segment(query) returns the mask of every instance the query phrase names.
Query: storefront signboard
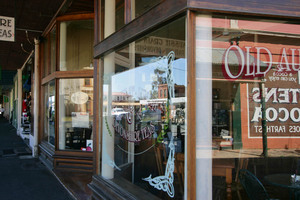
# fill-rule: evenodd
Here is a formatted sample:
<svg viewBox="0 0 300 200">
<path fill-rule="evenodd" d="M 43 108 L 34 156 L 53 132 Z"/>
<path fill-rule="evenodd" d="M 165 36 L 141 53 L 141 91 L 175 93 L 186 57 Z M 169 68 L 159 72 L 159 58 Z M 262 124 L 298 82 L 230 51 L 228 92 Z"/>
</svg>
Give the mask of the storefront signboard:
<svg viewBox="0 0 300 200">
<path fill-rule="evenodd" d="M 15 40 L 15 19 L 11 17 L 1 16 L 0 17 L 0 41 L 9 41 L 14 42 Z"/>
</svg>

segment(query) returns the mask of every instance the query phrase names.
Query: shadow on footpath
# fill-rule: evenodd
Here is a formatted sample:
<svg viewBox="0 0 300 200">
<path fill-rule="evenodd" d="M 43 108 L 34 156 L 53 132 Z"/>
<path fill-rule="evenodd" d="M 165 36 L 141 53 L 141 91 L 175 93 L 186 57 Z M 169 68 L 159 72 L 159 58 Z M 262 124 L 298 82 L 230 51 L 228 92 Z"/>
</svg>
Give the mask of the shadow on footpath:
<svg viewBox="0 0 300 200">
<path fill-rule="evenodd" d="M 0 118 L 0 186 L 0 199 L 11 200 L 21 199 L 24 200 L 71 200 L 75 199 L 65 188 L 48 168 L 46 168 L 38 158 L 32 158 L 30 149 L 24 141 L 18 136 L 15 128 L 4 118 Z"/>
</svg>

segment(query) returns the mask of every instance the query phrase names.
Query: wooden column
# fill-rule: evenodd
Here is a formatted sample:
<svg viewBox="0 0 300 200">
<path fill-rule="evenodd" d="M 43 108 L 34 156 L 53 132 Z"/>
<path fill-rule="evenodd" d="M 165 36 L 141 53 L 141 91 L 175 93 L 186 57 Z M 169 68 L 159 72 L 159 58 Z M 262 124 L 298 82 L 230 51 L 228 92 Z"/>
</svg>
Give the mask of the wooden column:
<svg viewBox="0 0 300 200">
<path fill-rule="evenodd" d="M 190 200 L 196 199 L 196 176 L 195 178 L 196 170 L 196 131 L 195 127 L 196 121 L 195 107 L 196 103 L 195 90 L 196 83 L 195 82 L 196 79 L 195 74 L 195 43 L 196 45 L 195 38 L 195 13 L 188 11 L 187 14 L 187 97 L 189 97 L 187 103 L 187 131 L 186 142 L 185 147 L 186 145 L 186 151 L 185 156 L 186 154 L 185 167 L 185 172 L 186 176 L 184 192 L 185 196 L 185 199 L 192 199 Z"/>
<path fill-rule="evenodd" d="M 33 147 L 32 156 L 34 157 L 38 157 L 38 149 L 39 123 L 43 120 L 40 120 L 39 115 L 39 103 L 40 105 L 39 96 L 39 92 L 40 92 L 39 88 L 40 82 L 39 77 L 40 79 L 39 73 L 40 75 L 39 62 L 40 51 L 39 46 L 39 40 L 36 39 L 34 40 L 35 44 L 35 51 L 34 59 L 35 57 L 34 66 L 34 81 L 33 96 L 34 102 L 33 109 L 34 123 L 33 132 L 34 136 Z"/>
</svg>

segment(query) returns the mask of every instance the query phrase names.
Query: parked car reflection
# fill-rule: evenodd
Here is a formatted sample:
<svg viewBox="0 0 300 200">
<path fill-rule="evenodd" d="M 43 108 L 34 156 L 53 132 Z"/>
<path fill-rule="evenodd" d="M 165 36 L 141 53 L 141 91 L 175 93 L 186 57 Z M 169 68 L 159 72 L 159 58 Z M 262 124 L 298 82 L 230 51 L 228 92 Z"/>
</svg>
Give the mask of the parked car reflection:
<svg viewBox="0 0 300 200">
<path fill-rule="evenodd" d="M 127 114 L 129 112 L 127 112 L 122 108 L 113 108 L 111 111 L 111 115 L 115 115 L 118 116 Z"/>
</svg>

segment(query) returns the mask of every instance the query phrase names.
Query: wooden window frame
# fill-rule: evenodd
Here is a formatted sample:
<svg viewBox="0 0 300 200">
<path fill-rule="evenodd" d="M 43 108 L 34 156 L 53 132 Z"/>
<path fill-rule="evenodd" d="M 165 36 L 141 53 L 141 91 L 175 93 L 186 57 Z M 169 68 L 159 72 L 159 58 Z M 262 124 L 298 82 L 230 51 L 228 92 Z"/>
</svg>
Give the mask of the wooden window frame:
<svg viewBox="0 0 300 200">
<path fill-rule="evenodd" d="M 56 100 L 55 107 L 56 110 L 55 115 L 55 143 L 53 151 L 55 151 L 55 154 L 60 151 L 58 147 L 59 141 L 58 130 L 58 126 L 59 112 L 57 112 L 59 109 L 59 104 L 56 102 L 59 102 L 59 95 L 57 95 L 59 92 L 59 79 L 88 78 L 94 78 L 94 70 L 90 70 L 68 71 L 59 71 L 59 64 L 60 38 L 60 23 L 63 21 L 69 21 L 90 20 L 88 19 L 94 20 L 94 13 L 86 13 L 88 14 L 83 14 L 67 15 L 58 17 L 52 21 L 51 25 L 47 27 L 47 31 L 45 31 L 43 35 L 47 38 L 48 48 L 47 68 L 42 67 L 41 74 L 41 83 L 42 89 L 48 83 L 53 80 L 55 81 L 55 102 Z M 56 30 L 56 49 L 55 56 L 56 54 L 55 65 L 55 71 L 51 73 L 51 57 L 50 59 L 51 51 L 51 47 L 50 34 L 54 27 Z M 44 47 L 40 51 L 42 56 L 41 63 L 43 67 L 44 61 Z M 42 94 L 40 98 L 42 101 L 40 109 L 43 109 L 44 104 L 44 100 Z M 40 136 L 43 136 L 43 130 L 44 124 L 42 123 L 40 130 L 41 132 Z M 67 154 L 75 154 L 71 152 L 74 152 L 78 153 L 78 151 L 70 151 L 70 153 L 67 152 Z M 84 152 L 84 154 L 91 154 L 91 152 Z M 41 114 L 41 118 L 44 119 L 44 114 Z M 52 149 L 50 145 L 46 145 L 47 147 Z M 45 68 L 47 72 L 44 77 Z M 43 143 L 42 139 L 40 142 Z"/>
<path fill-rule="evenodd" d="M 195 128 L 196 120 L 196 114 L 195 110 L 196 104 L 196 98 L 195 94 L 196 84 L 196 69 L 195 48 L 196 44 L 195 27 L 196 14 L 193 12 L 188 10 L 187 13 L 186 36 L 187 56 L 187 81 L 187 97 L 187 127 L 188 137 L 186 137 L 187 141 L 186 152 L 186 161 L 187 165 L 186 174 L 187 179 L 186 184 L 186 188 L 190 188 L 187 191 L 187 199 L 196 199 L 196 175 L 195 177 L 196 171 L 196 126 Z"/>
<path fill-rule="evenodd" d="M 69 71 L 59 71 L 59 66 L 58 62 L 59 62 L 60 38 L 60 22 L 65 21 L 73 21 L 86 20 L 90 19 L 94 20 L 94 24 L 95 24 L 94 15 L 94 13 L 85 13 L 87 14 L 82 14 L 68 15 L 57 17 L 51 24 L 47 29 L 47 30 L 43 35 L 48 38 L 48 43 L 50 43 L 50 34 L 51 30 L 56 27 L 56 65 L 55 63 L 56 68 L 55 72 L 51 73 L 50 72 L 50 59 L 47 61 L 48 65 L 47 67 L 48 73 L 44 78 L 43 75 L 44 71 L 42 66 L 42 75 L 41 79 L 42 79 L 41 85 L 43 85 L 50 81 L 54 79 L 65 78 L 93 78 L 93 74 L 94 74 L 93 70 L 89 70 Z M 48 54 L 50 54 L 50 44 L 48 44 Z M 41 62 L 42 64 L 45 58 L 42 56 Z M 43 48 L 41 48 L 41 55 L 43 55 Z M 95 28 L 94 31 L 95 33 Z"/>
</svg>

